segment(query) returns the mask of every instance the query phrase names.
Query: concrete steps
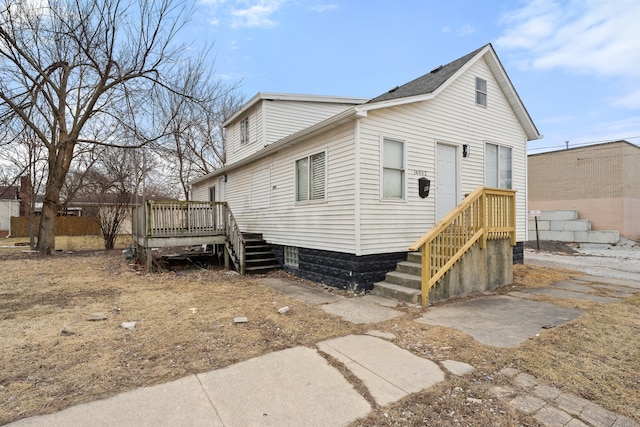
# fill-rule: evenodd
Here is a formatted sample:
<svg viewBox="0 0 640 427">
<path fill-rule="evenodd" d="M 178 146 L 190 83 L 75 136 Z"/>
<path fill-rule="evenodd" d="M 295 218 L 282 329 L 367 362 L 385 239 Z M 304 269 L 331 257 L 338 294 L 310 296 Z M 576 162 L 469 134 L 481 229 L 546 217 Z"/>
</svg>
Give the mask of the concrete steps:
<svg viewBox="0 0 640 427">
<path fill-rule="evenodd" d="M 565 242 L 584 243 L 596 243 L 613 244 L 618 242 L 620 238 L 619 232 L 614 230 L 592 230 L 590 221 L 586 219 L 579 219 L 577 210 L 552 210 L 541 212 L 541 216 L 537 218 L 538 228 L 538 236 L 540 240 L 552 240 Z M 536 240 L 536 233 L 535 218 L 530 216 L 528 222 L 529 240 Z"/>
<path fill-rule="evenodd" d="M 384 281 L 375 283 L 373 289 L 373 293 L 379 295 L 405 302 L 417 304 L 421 302 L 421 253 L 409 253 L 406 260 L 397 264 L 396 270 L 387 273 Z"/>
</svg>

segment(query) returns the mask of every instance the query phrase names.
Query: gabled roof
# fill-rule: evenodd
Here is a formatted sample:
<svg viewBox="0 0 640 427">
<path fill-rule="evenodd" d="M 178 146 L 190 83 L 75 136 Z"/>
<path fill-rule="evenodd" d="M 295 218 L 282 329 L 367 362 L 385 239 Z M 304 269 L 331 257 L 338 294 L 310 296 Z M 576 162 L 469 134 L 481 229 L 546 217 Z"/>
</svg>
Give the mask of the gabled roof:
<svg viewBox="0 0 640 427">
<path fill-rule="evenodd" d="M 432 93 L 442 85 L 468 62 L 489 45 L 486 45 L 474 51 L 443 66 L 439 66 L 429 73 L 391 90 L 372 99 L 369 103 L 399 99 Z"/>
<path fill-rule="evenodd" d="M 305 102 L 336 103 L 340 104 L 355 105 L 366 103 L 369 99 L 363 98 L 316 95 L 294 94 L 263 92 L 259 92 L 223 123 L 224 128 L 228 126 L 242 116 L 249 110 L 261 101 L 266 100 L 292 101 Z"/>
<path fill-rule="evenodd" d="M 406 104 L 433 99 L 448 86 L 480 59 L 484 58 L 511 107 L 526 133 L 528 140 L 533 140 L 542 138 L 510 80 L 490 43 L 478 49 L 443 66 L 438 67 L 429 73 L 403 85 L 397 87 L 373 99 L 368 103 L 356 108 L 363 112 L 370 110 Z"/>
<path fill-rule="evenodd" d="M 366 117 L 368 111 L 433 99 L 450 84 L 480 59 L 484 58 L 530 141 L 542 138 L 500 62 L 490 42 L 470 53 L 434 70 L 427 74 L 370 100 L 359 98 L 327 97 L 310 95 L 294 95 L 267 93 L 258 93 L 235 114 L 224 123 L 225 128 L 231 123 L 263 99 L 279 99 L 352 103 L 351 107 L 334 116 L 273 143 L 247 157 L 192 181 L 192 185 L 223 174 L 302 141 L 359 117 Z"/>
</svg>

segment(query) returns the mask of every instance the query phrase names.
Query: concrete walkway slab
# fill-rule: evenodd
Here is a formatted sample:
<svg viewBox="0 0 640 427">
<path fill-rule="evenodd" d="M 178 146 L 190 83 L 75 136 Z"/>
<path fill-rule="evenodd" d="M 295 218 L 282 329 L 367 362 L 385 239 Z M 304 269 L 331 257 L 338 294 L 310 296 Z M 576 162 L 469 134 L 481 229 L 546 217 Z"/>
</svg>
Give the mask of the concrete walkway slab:
<svg viewBox="0 0 640 427">
<path fill-rule="evenodd" d="M 108 399 L 78 405 L 53 414 L 27 418 L 11 424 L 12 427 L 59 427 L 80 426 L 105 427 L 120 426 L 124 427 L 179 426 L 213 427 L 224 426 L 203 390 L 196 376 L 192 375 L 172 382 L 151 387 L 142 388 L 115 396 Z"/>
<path fill-rule="evenodd" d="M 632 288 L 636 290 L 640 290 L 640 281 L 630 280 L 615 278 L 595 276 L 588 276 L 582 276 L 576 279 L 577 280 L 595 283 L 606 284 L 618 286 L 622 286 L 628 288 Z"/>
<path fill-rule="evenodd" d="M 597 290 L 606 291 L 611 294 L 615 297 L 623 299 L 634 295 L 638 291 L 631 288 L 627 288 L 619 286 L 603 284 L 593 284 L 592 287 Z"/>
<path fill-rule="evenodd" d="M 341 362 L 355 375 L 362 380 L 377 403 L 382 406 L 396 401 L 411 393 L 420 391 L 444 380 L 444 373 L 434 362 L 419 357 L 384 340 L 375 337 L 360 335 L 350 335 L 343 337 L 322 341 L 317 345 L 320 350 L 332 356 Z"/>
<path fill-rule="evenodd" d="M 220 418 L 226 426 L 338 426 L 345 425 L 369 413 L 371 406 L 337 370 L 330 366 L 328 362 L 313 349 L 302 347 L 297 347 L 266 355 L 198 376 Z"/>
<path fill-rule="evenodd" d="M 381 306 L 369 300 L 357 297 L 354 297 L 330 304 L 320 306 L 321 309 L 330 314 L 336 315 L 351 323 L 360 324 L 368 324 L 377 323 L 403 315 L 404 313 L 390 308 Z"/>
<path fill-rule="evenodd" d="M 470 300 L 431 308 L 422 317 L 415 320 L 416 322 L 455 328 L 468 334 L 481 343 L 497 347 L 511 347 L 519 344 L 541 332 L 543 326 L 556 326 L 580 316 L 583 311 L 561 307 L 546 303 L 522 299 L 504 295 L 477 298 Z"/>
<path fill-rule="evenodd" d="M 573 299 L 603 303 L 612 303 L 620 300 L 619 298 L 609 297 L 594 295 L 582 292 L 577 292 L 563 289 L 543 288 L 537 289 L 527 289 L 526 292 L 537 295 L 543 295 L 565 299 Z"/>
<path fill-rule="evenodd" d="M 590 285 L 592 284 L 587 282 L 573 281 L 566 281 L 562 282 L 557 282 L 552 284 L 553 288 L 562 289 L 570 291 L 586 293 L 594 292 L 594 289 Z"/>
<path fill-rule="evenodd" d="M 259 283 L 272 288 L 288 296 L 308 303 L 314 305 L 330 304 L 341 300 L 341 298 L 319 289 L 317 289 L 301 285 L 289 280 L 267 277 L 258 279 Z"/>
</svg>

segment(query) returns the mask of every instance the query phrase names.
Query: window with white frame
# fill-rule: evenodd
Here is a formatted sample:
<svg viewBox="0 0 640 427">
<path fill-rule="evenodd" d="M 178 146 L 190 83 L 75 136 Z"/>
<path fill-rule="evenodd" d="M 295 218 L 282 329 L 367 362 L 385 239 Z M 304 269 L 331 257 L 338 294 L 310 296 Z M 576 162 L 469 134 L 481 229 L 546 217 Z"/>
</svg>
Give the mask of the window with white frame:
<svg viewBox="0 0 640 427">
<path fill-rule="evenodd" d="M 512 149 L 509 147 L 487 143 L 485 147 L 485 185 L 488 187 L 510 189 L 512 188 Z"/>
<path fill-rule="evenodd" d="M 284 246 L 284 266 L 299 267 L 299 253 L 297 247 L 288 246 Z"/>
<path fill-rule="evenodd" d="M 241 120 L 240 125 L 240 141 L 243 145 L 244 144 L 249 142 L 249 119 L 250 118 L 246 117 Z"/>
<path fill-rule="evenodd" d="M 382 199 L 403 199 L 405 195 L 405 157 L 404 142 L 396 140 L 384 138 L 382 142 Z"/>
<path fill-rule="evenodd" d="M 481 78 L 476 77 L 476 104 L 484 106 L 487 106 L 487 81 Z"/>
<path fill-rule="evenodd" d="M 325 152 L 322 152 L 300 159 L 296 161 L 296 202 L 316 200 L 321 200 L 325 199 L 326 170 L 325 165 Z"/>
</svg>

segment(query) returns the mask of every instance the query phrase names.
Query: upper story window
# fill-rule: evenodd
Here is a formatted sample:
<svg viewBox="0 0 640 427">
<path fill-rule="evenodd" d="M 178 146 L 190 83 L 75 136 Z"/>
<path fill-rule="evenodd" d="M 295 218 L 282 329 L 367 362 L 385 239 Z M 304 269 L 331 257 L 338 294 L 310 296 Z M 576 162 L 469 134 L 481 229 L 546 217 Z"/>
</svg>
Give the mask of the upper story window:
<svg viewBox="0 0 640 427">
<path fill-rule="evenodd" d="M 487 187 L 508 189 L 512 189 L 512 149 L 509 147 L 487 143 L 485 149 L 485 184 Z"/>
<path fill-rule="evenodd" d="M 487 81 L 483 79 L 476 77 L 476 104 L 484 106 L 488 105 L 487 104 Z"/>
<path fill-rule="evenodd" d="M 246 117 L 241 120 L 240 125 L 240 141 L 243 145 L 244 144 L 249 142 L 249 119 L 250 118 Z"/>
<path fill-rule="evenodd" d="M 384 138 L 382 142 L 382 199 L 403 199 L 405 194 L 404 186 L 405 178 L 405 157 L 404 142 L 390 139 Z"/>
<path fill-rule="evenodd" d="M 301 202 L 301 201 L 320 200 L 325 199 L 326 177 L 325 156 L 325 152 L 321 152 L 298 160 L 296 162 L 296 201 Z"/>
</svg>

